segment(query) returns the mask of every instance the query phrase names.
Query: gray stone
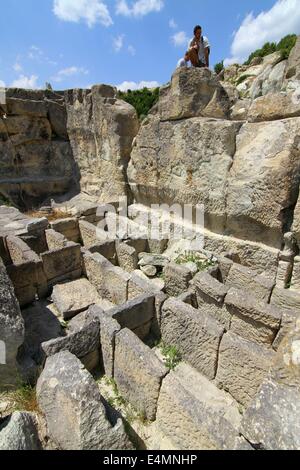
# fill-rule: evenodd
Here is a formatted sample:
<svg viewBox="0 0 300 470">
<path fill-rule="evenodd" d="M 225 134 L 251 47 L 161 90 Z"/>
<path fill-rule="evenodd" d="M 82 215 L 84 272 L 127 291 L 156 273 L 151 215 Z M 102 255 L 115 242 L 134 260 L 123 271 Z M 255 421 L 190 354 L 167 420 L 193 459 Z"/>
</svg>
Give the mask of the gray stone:
<svg viewBox="0 0 300 470">
<path fill-rule="evenodd" d="M 15 412 L 10 417 L 0 420 L 0 451 L 32 451 L 41 450 L 41 445 L 38 434 L 35 419 L 30 413 L 21 412 Z"/>
<path fill-rule="evenodd" d="M 49 357 L 53 356 L 63 351 L 68 351 L 81 360 L 91 353 L 100 349 L 100 322 L 98 317 L 93 314 L 93 311 L 87 311 L 79 321 L 79 325 L 73 324 L 73 328 L 71 327 L 70 333 L 64 337 L 55 339 L 42 343 L 42 349 L 46 356 Z"/>
<path fill-rule="evenodd" d="M 258 391 L 260 386 L 267 375 L 272 362 L 275 356 L 274 352 L 258 344 L 246 340 L 228 331 L 223 338 L 220 347 L 218 367 L 216 382 L 218 386 L 228 392 L 240 403 L 247 407 Z"/>
<path fill-rule="evenodd" d="M 154 421 L 156 417 L 157 405 L 162 379 L 168 372 L 166 368 L 153 351 L 141 342 L 136 335 L 127 329 L 120 331 L 116 336 L 115 359 L 114 376 L 120 392 L 131 403 L 134 408 L 145 416 L 149 421 Z"/>
<path fill-rule="evenodd" d="M 147 276 L 147 277 L 152 278 L 156 276 L 157 274 L 157 268 L 154 266 L 149 265 L 145 266 L 141 266 L 141 272 Z"/>
<path fill-rule="evenodd" d="M 162 308 L 161 325 L 161 333 L 163 342 L 170 346 L 176 346 L 181 354 L 184 360 L 190 364 L 197 370 L 211 380 L 215 378 L 217 367 L 219 347 L 224 330 L 222 326 L 213 318 L 203 312 L 200 313 L 190 306 L 174 299 L 170 299 L 164 303 Z"/>
<path fill-rule="evenodd" d="M 300 38 L 299 35 L 295 46 L 291 52 L 291 53 L 288 60 L 286 71 L 286 78 L 289 79 L 293 78 L 294 79 L 300 79 Z"/>
<path fill-rule="evenodd" d="M 231 325 L 231 331 L 239 335 L 248 340 L 267 345 L 272 345 L 281 325 L 282 312 L 277 307 L 267 304 L 262 301 L 257 300 L 255 296 L 249 294 L 244 291 L 239 291 L 231 288 L 225 300 L 226 307 L 232 316 Z"/>
<path fill-rule="evenodd" d="M 157 425 L 161 432 L 169 438 L 176 449 L 181 450 L 223 450 L 244 449 L 248 451 L 251 447 L 239 435 L 239 428 L 241 420 L 237 402 L 228 394 L 219 390 L 208 380 L 186 364 L 182 363 L 176 368 L 175 372 L 171 372 L 163 381 L 158 404 Z"/>
<path fill-rule="evenodd" d="M 23 343 L 24 339 L 24 324 L 19 305 L 15 296 L 13 287 L 1 259 L 0 260 L 0 343 L 1 347 L 0 368 L 0 389 L 8 389 L 16 385 L 17 379 L 17 363 L 16 361 L 19 348 Z"/>
<path fill-rule="evenodd" d="M 86 279 L 82 278 L 75 281 L 57 285 L 53 287 L 52 299 L 56 307 L 65 320 L 69 320 L 78 314 L 88 309 L 91 305 L 98 304 L 101 300 L 96 288 Z"/>
<path fill-rule="evenodd" d="M 188 267 L 179 265 L 175 263 L 170 263 L 164 270 L 164 276 L 166 287 L 166 293 L 170 296 L 176 297 L 187 291 L 189 287 L 189 283 L 192 278 L 192 273 Z"/>
<path fill-rule="evenodd" d="M 269 375 L 262 385 L 258 394 L 253 401 L 245 414 L 242 425 L 242 431 L 246 438 L 257 447 L 269 450 L 299 450 L 300 446 L 300 394 L 299 390 L 300 382 L 300 323 L 298 319 L 295 325 L 282 343 L 277 354 Z"/>
<path fill-rule="evenodd" d="M 282 289 L 275 287 L 272 294 L 271 300 L 271 304 L 276 306 L 279 308 L 290 311 L 292 313 L 296 312 L 300 312 L 300 293 L 291 289 Z"/>
<path fill-rule="evenodd" d="M 148 266 L 163 267 L 167 266 L 170 262 L 169 258 L 163 255 L 153 254 L 141 253 L 139 256 L 140 261 L 138 262 L 139 266 Z"/>
<path fill-rule="evenodd" d="M 132 272 L 138 268 L 138 255 L 135 249 L 135 248 L 130 246 L 125 243 L 118 243 L 116 246 L 117 257 L 119 266 L 123 269 L 128 272 Z"/>
<path fill-rule="evenodd" d="M 226 118 L 229 112 L 230 102 L 228 95 L 217 79 L 208 69 L 186 68 L 180 68 L 175 71 L 172 77 L 171 85 L 160 88 L 159 113 L 162 121 L 171 120 L 175 120 L 200 116 L 204 116 L 218 118 Z"/>
<path fill-rule="evenodd" d="M 100 315 L 100 336 L 102 356 L 103 364 L 106 377 L 113 378 L 114 376 L 114 368 L 115 346 L 115 339 L 116 335 L 121 329 L 121 327 L 117 321 L 113 319 L 110 315 Z"/>
<path fill-rule="evenodd" d="M 144 325 L 148 325 L 152 320 L 154 316 L 155 310 L 154 301 L 156 300 L 152 294 L 145 294 L 140 296 L 133 300 L 127 302 L 127 303 L 113 309 L 108 314 L 117 321 L 120 325 L 122 329 L 127 328 L 133 331 L 140 327 Z"/>
<path fill-rule="evenodd" d="M 124 430 L 122 421 L 119 419 L 115 425 L 110 423 L 97 385 L 90 374 L 86 371 L 78 359 L 68 352 L 62 352 L 48 359 L 43 372 L 39 379 L 37 387 L 37 395 L 40 408 L 45 416 L 50 436 L 61 450 L 124 450 L 132 448 Z"/>
<path fill-rule="evenodd" d="M 229 274 L 226 281 L 226 287 L 230 288 L 233 287 L 242 290 L 251 290 L 252 294 L 258 299 L 268 302 L 270 298 L 273 288 L 275 284 L 274 281 L 263 276 L 258 274 L 257 272 L 246 267 L 234 263 L 230 270 Z"/>
</svg>

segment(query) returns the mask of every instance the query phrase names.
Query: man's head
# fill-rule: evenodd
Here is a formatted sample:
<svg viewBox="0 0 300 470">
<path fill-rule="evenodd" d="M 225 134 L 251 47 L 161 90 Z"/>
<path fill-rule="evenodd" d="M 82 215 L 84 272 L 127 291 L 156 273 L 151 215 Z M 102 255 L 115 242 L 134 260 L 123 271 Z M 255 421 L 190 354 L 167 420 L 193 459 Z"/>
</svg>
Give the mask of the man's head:
<svg viewBox="0 0 300 470">
<path fill-rule="evenodd" d="M 198 26 L 195 26 L 194 31 L 194 36 L 197 37 L 195 38 L 199 40 L 201 38 L 202 32 L 202 27 L 200 25 L 196 25 Z"/>
</svg>

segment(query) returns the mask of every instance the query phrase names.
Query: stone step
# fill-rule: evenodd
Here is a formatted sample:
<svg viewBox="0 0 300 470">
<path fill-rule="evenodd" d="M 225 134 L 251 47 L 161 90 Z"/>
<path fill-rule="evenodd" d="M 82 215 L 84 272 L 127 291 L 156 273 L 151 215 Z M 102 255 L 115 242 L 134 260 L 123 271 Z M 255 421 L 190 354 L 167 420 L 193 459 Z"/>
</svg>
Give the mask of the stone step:
<svg viewBox="0 0 300 470">
<path fill-rule="evenodd" d="M 240 436 L 239 431 L 242 417 L 238 403 L 228 394 L 218 389 L 215 385 L 186 363 L 182 363 L 164 379 L 161 390 L 159 399 L 156 425 L 173 444 L 175 448 L 183 450 L 211 450 L 216 449 L 220 450 L 249 449 L 250 447 L 244 438 Z"/>
<path fill-rule="evenodd" d="M 52 299 L 56 308 L 65 320 L 69 320 L 78 314 L 87 310 L 91 305 L 97 305 L 105 311 L 107 311 L 114 307 L 114 304 L 107 300 L 100 297 L 95 287 L 86 279 L 82 278 L 75 281 L 55 285 L 53 289 Z"/>
</svg>

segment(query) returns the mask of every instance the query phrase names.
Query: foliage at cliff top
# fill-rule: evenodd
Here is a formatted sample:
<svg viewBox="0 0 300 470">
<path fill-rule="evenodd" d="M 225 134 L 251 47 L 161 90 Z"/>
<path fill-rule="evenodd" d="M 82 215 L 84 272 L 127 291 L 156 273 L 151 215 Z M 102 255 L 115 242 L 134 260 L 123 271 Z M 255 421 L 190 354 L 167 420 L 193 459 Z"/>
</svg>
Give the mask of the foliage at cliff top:
<svg viewBox="0 0 300 470">
<path fill-rule="evenodd" d="M 251 61 L 256 57 L 264 57 L 275 52 L 280 52 L 283 60 L 288 58 L 292 49 L 296 45 L 297 35 L 295 34 L 291 34 L 286 36 L 278 43 L 272 42 L 273 43 L 268 42 L 260 49 L 257 50 L 252 53 L 247 60 L 244 65 L 250 65 Z"/>
<path fill-rule="evenodd" d="M 151 89 L 145 88 L 141 90 L 129 90 L 126 92 L 119 92 L 118 94 L 119 98 L 125 101 L 130 104 L 135 108 L 140 119 L 142 119 L 147 116 L 151 108 L 155 105 L 158 100 L 159 96 L 159 88 Z"/>
</svg>

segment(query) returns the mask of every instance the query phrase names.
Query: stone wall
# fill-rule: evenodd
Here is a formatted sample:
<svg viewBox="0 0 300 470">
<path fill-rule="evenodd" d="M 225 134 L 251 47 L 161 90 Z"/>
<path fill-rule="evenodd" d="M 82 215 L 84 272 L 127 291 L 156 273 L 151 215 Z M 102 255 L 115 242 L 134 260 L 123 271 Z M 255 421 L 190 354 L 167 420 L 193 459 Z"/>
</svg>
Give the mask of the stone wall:
<svg viewBox="0 0 300 470">
<path fill-rule="evenodd" d="M 128 195 L 126 171 L 130 156 L 132 141 L 138 131 L 139 124 L 134 108 L 116 99 L 116 90 L 110 86 L 94 86 L 91 90 L 70 90 L 64 93 L 10 89 L 6 91 L 7 103 L 3 107 L 0 118 L 0 193 L 19 207 L 25 209 L 38 206 L 45 201 L 60 196 L 70 197 L 82 191 L 99 201 L 118 197 L 122 195 Z"/>
</svg>

